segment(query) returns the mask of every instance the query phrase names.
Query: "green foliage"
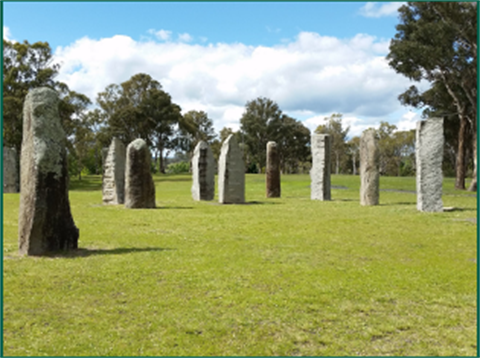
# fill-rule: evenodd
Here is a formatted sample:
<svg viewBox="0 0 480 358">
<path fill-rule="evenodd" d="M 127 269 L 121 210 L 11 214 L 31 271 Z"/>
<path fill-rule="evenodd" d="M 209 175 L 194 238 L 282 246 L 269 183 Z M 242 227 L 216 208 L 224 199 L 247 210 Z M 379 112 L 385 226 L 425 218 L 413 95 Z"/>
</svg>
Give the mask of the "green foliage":
<svg viewBox="0 0 480 358">
<path fill-rule="evenodd" d="M 3 352 L 5 356 L 381 356 L 475 356 L 477 340 L 477 292 L 476 233 L 477 199 L 453 189 L 454 181 L 446 178 L 443 198 L 445 206 L 453 206 L 459 210 L 441 213 L 421 213 L 416 210 L 415 193 L 381 190 L 379 207 L 359 206 L 359 177 L 332 175 L 332 202 L 310 201 L 309 175 L 282 175 L 282 198 L 266 199 L 264 176 L 246 175 L 246 205 L 219 205 L 215 202 L 193 202 L 191 196 L 191 175 L 154 175 L 158 210 L 129 210 L 121 206 L 102 206 L 101 176 L 71 179 L 70 199 L 74 220 L 80 231 L 79 250 L 73 253 L 48 257 L 18 257 L 18 220 L 19 194 L 4 194 L 3 241 Z M 380 177 L 380 189 L 415 191 L 415 178 Z"/>
<path fill-rule="evenodd" d="M 172 163 L 168 165 L 167 170 L 166 172 L 169 174 L 175 174 L 188 173 L 190 168 L 190 166 L 189 162 L 183 161 L 180 162 Z"/>
</svg>

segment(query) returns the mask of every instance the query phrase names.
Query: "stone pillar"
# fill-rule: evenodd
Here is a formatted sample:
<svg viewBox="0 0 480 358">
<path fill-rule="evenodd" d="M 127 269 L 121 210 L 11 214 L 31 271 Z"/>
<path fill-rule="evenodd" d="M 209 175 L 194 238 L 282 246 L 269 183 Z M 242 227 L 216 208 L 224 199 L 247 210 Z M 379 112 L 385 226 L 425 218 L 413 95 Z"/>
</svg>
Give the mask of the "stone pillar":
<svg viewBox="0 0 480 358">
<path fill-rule="evenodd" d="M 125 189 L 125 170 L 126 152 L 124 144 L 118 138 L 113 138 L 111 144 L 108 149 L 106 156 L 104 157 L 104 152 L 102 149 L 102 158 L 104 158 L 102 186 L 103 202 L 105 204 L 111 204 L 115 205 L 124 203 Z"/>
<path fill-rule="evenodd" d="M 221 152 L 219 160 L 218 186 L 219 194 L 219 202 L 223 204 L 234 203 L 245 203 L 245 171 L 242 154 L 234 135 L 231 133 L 223 143 L 221 148 Z"/>
<path fill-rule="evenodd" d="M 377 140 L 375 136 L 375 130 L 369 129 L 362 133 L 360 141 L 360 177 L 361 181 L 360 190 L 360 204 L 364 206 L 377 205 L 379 204 L 379 152 Z"/>
<path fill-rule="evenodd" d="M 144 139 L 136 139 L 129 144 L 127 148 L 125 178 L 125 208 L 155 208 L 155 188 L 151 173 L 151 154 Z"/>
<path fill-rule="evenodd" d="M 215 172 L 215 161 L 211 150 L 208 144 L 204 141 L 200 141 L 195 148 L 192 160 L 192 174 L 193 182 L 191 190 L 193 199 L 197 201 L 202 200 L 214 200 L 215 184 L 214 180 Z"/>
<path fill-rule="evenodd" d="M 331 163 L 331 137 L 327 134 L 313 134 L 311 137 L 312 163 L 312 167 L 310 172 L 311 180 L 311 199 L 324 201 L 331 200 L 331 183 L 330 179 Z"/>
<path fill-rule="evenodd" d="M 3 147 L 3 193 L 18 193 L 19 189 L 19 184 L 18 159 L 17 152 L 15 148 Z"/>
<path fill-rule="evenodd" d="M 266 179 L 266 197 L 270 198 L 281 197 L 281 192 L 280 169 L 279 156 L 277 149 L 277 144 L 273 141 L 269 141 L 267 144 L 267 148 Z"/>
<path fill-rule="evenodd" d="M 57 93 L 53 90 L 48 88 L 38 88 L 30 91 L 25 98 L 23 113 L 23 134 L 20 165 L 21 169 L 21 185 L 19 219 L 19 254 L 40 255 L 60 250 L 76 249 L 78 245 L 79 230 L 75 225 L 71 214 L 68 193 L 68 175 L 66 153 L 66 137 L 59 117 L 58 106 L 59 101 Z"/>
<path fill-rule="evenodd" d="M 443 118 L 431 118 L 426 120 L 417 122 L 415 151 L 416 149 L 416 170 L 417 208 L 419 211 L 432 212 L 443 212 L 442 191 L 442 183 L 443 179 L 442 166 L 444 146 Z"/>
</svg>

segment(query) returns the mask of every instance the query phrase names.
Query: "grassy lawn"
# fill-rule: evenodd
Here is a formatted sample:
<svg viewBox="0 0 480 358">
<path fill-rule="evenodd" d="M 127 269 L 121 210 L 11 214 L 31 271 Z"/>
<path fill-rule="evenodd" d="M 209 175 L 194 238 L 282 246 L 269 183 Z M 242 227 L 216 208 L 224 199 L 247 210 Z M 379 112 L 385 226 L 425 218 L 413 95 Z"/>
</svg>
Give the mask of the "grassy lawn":
<svg viewBox="0 0 480 358">
<path fill-rule="evenodd" d="M 190 195 L 191 179 L 188 175 L 157 176 L 155 180 L 157 209 L 129 210 L 122 206 L 102 206 L 101 179 L 97 176 L 71 182 L 70 201 L 75 222 L 80 231 L 79 250 L 71 254 L 48 257 L 19 257 L 17 251 L 19 194 L 4 194 L 4 252 L 3 301 L 4 355 L 88 356 L 243 355 L 345 355 L 425 355 L 477 355 L 477 244 L 477 199 L 470 193 L 453 190 L 453 179 L 444 179 L 444 206 L 456 207 L 455 211 L 440 213 L 421 213 L 416 210 L 415 179 L 381 177 L 380 206 L 364 207 L 359 206 L 359 176 L 332 176 L 332 202 L 310 201 L 309 175 L 282 176 L 282 199 L 266 199 L 264 175 L 246 175 L 246 205 L 219 205 L 218 201 L 194 202 Z"/>
</svg>

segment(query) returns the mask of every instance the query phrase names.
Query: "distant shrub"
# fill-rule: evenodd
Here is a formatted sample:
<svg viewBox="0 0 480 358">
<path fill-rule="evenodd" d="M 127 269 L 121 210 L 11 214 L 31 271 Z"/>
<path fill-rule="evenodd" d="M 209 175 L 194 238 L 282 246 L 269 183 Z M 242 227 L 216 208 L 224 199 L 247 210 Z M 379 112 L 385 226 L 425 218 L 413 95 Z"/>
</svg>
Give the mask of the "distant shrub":
<svg viewBox="0 0 480 358">
<path fill-rule="evenodd" d="M 182 161 L 181 162 L 173 163 L 169 164 L 166 171 L 167 173 L 172 174 L 188 173 L 189 172 L 190 166 L 188 162 Z"/>
</svg>

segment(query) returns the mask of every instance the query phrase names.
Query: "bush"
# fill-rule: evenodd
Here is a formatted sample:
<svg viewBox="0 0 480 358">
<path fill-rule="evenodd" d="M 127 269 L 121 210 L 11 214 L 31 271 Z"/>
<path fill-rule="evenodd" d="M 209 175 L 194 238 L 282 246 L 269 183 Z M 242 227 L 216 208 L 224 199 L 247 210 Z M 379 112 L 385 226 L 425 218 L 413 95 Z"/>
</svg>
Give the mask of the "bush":
<svg viewBox="0 0 480 358">
<path fill-rule="evenodd" d="M 188 162 L 182 161 L 181 162 L 173 163 L 169 164 L 166 171 L 167 173 L 172 174 L 188 173 L 190 168 L 190 164 Z"/>
</svg>

